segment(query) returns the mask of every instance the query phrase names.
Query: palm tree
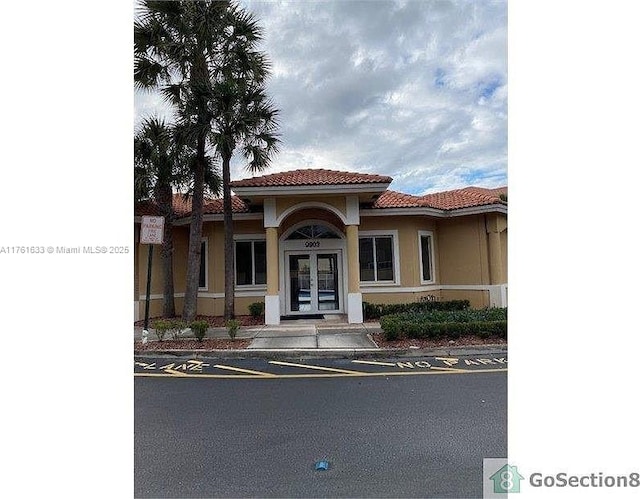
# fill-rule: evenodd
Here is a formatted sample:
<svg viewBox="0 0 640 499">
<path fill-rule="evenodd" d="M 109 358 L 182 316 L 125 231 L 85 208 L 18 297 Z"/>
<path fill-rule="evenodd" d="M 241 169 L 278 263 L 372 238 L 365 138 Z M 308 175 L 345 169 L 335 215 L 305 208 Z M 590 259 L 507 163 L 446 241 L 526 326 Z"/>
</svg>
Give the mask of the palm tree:
<svg viewBox="0 0 640 499">
<path fill-rule="evenodd" d="M 260 172 L 268 167 L 271 159 L 278 149 L 277 120 L 278 111 L 267 97 L 264 82 L 269 73 L 269 64 L 264 54 L 256 51 L 255 47 L 262 37 L 262 32 L 253 16 L 245 11 L 240 11 L 234 18 L 232 29 L 234 36 L 226 38 L 223 44 L 221 65 L 216 68 L 213 90 L 215 107 L 218 111 L 213 120 L 213 141 L 222 160 L 223 184 L 223 201 L 225 273 L 225 300 L 224 315 L 226 320 L 235 316 L 234 295 L 234 264 L 233 225 L 230 183 L 230 160 L 239 148 L 247 161 L 246 167 L 251 173 Z"/>
<path fill-rule="evenodd" d="M 268 72 L 268 64 L 265 57 L 254 48 L 262 36 L 254 17 L 230 2 L 212 1 L 146 1 L 141 1 L 141 8 L 134 29 L 135 83 L 138 88 L 159 89 L 166 100 L 174 105 L 178 116 L 176 137 L 183 144 L 194 148 L 195 154 L 192 171 L 192 209 L 183 318 L 189 321 L 195 318 L 199 275 L 204 191 L 207 178 L 211 176 L 207 151 L 215 149 L 222 159 L 225 221 L 225 275 L 230 272 L 230 287 L 225 279 L 225 316 L 233 316 L 233 309 L 228 313 L 227 302 L 233 303 L 233 255 L 232 236 L 227 236 L 227 226 L 232 232 L 229 163 L 237 145 L 242 145 L 244 154 L 249 158 L 249 169 L 256 171 L 266 168 L 270 155 L 275 150 L 274 121 L 276 112 L 266 99 L 262 85 Z"/>
<path fill-rule="evenodd" d="M 163 291 L 163 317 L 175 317 L 173 266 L 173 248 L 172 225 L 174 216 L 173 205 L 173 185 L 179 181 L 180 175 L 179 168 L 181 159 L 172 137 L 171 129 L 164 121 L 155 117 L 144 119 L 134 139 L 134 177 L 136 200 L 153 199 L 157 205 L 161 215 L 165 217 L 164 235 L 162 247 Z"/>
<path fill-rule="evenodd" d="M 189 322 L 195 318 L 199 276 L 203 210 L 203 200 L 208 166 L 212 163 L 207 160 L 207 136 L 210 131 L 208 124 L 211 118 L 208 100 L 211 85 L 210 70 L 219 52 L 218 48 L 229 2 L 200 1 L 146 1 L 141 2 L 137 20 L 134 25 L 135 83 L 138 88 L 159 89 L 166 100 L 175 106 L 180 116 L 176 136 L 181 144 L 195 148 L 195 158 L 192 164 L 192 216 L 190 228 L 186 284 L 183 318 Z"/>
</svg>

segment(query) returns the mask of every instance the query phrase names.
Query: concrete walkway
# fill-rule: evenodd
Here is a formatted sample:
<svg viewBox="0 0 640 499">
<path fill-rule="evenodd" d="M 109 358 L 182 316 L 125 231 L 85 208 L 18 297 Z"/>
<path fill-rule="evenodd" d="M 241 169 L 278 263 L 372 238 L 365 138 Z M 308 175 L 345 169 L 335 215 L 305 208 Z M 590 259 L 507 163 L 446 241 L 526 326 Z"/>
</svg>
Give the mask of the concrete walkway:
<svg viewBox="0 0 640 499">
<path fill-rule="evenodd" d="M 240 327 L 235 338 L 252 340 L 246 349 L 254 350 L 369 350 L 378 348 L 371 338 L 370 334 L 381 331 L 379 323 L 375 322 L 360 324 L 350 324 L 319 320 L 300 320 L 296 321 L 285 321 L 281 324 L 276 326 L 269 326 L 265 325 Z M 208 328 L 206 338 L 214 338 L 229 339 L 227 329 L 223 327 Z M 134 331 L 134 340 L 141 339 L 142 328 L 136 327 Z M 193 334 L 189 330 L 181 336 L 185 338 L 193 338 Z M 156 339 L 155 335 L 151 330 L 148 338 L 151 342 Z"/>
</svg>

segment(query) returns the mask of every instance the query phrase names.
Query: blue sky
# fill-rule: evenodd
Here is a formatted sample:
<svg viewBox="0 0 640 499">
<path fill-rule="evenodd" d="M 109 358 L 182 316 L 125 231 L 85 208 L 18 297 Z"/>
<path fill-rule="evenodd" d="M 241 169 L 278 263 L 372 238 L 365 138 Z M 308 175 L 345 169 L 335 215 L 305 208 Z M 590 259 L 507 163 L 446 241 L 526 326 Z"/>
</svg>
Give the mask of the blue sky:
<svg viewBox="0 0 640 499">
<path fill-rule="evenodd" d="M 394 179 L 391 189 L 414 194 L 422 194 L 472 185 L 494 187 L 507 184 L 507 1 L 335 1 L 331 0 L 294 2 L 242 0 L 241 4 L 256 14 L 264 30 L 263 49 L 273 62 L 273 73 L 267 89 L 281 112 L 282 147 L 267 173 L 303 168 L 324 168 L 391 175 Z M 158 96 L 136 93 L 136 117 L 156 112 L 163 107 Z M 249 176 L 240 156 L 232 164 L 233 179 Z"/>
</svg>

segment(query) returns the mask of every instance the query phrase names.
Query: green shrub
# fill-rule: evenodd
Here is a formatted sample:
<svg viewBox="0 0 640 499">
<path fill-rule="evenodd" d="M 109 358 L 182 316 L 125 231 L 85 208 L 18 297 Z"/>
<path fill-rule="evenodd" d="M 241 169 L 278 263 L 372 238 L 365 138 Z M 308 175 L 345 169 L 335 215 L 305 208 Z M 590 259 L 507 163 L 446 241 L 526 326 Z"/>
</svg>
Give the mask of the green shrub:
<svg viewBox="0 0 640 499">
<path fill-rule="evenodd" d="M 476 335 L 482 338 L 487 338 L 494 335 L 507 339 L 507 309 L 492 308 L 494 309 L 470 310 L 454 310 L 448 311 L 436 310 L 429 312 L 406 312 L 384 316 L 379 320 L 386 339 L 397 339 L 401 337 L 424 339 L 433 339 L 442 338 L 455 339 L 467 335 Z"/>
<path fill-rule="evenodd" d="M 152 327 L 154 328 L 154 332 L 156 335 L 159 341 L 163 341 L 166 334 L 171 328 L 172 324 L 171 320 L 161 319 L 162 320 L 157 320 L 152 323 Z"/>
<path fill-rule="evenodd" d="M 398 339 L 400 335 L 398 328 L 398 321 L 396 317 L 392 315 L 388 316 L 383 316 L 380 320 L 381 327 L 383 331 L 385 340 L 389 341 L 393 341 Z"/>
<path fill-rule="evenodd" d="M 202 341 L 206 334 L 206 332 L 209 326 L 207 322 L 208 321 L 200 320 L 198 321 L 194 321 L 189 324 L 189 326 L 198 341 Z"/>
<path fill-rule="evenodd" d="M 263 302 L 253 302 L 255 303 L 251 303 L 248 307 L 250 314 L 252 317 L 257 318 L 263 315 L 265 306 Z"/>
<path fill-rule="evenodd" d="M 240 322 L 236 319 L 232 319 L 227 321 L 225 326 L 226 326 L 228 333 L 231 339 L 234 340 L 236 336 L 238 330 L 240 326 Z"/>
<path fill-rule="evenodd" d="M 412 312 L 446 311 L 461 310 L 469 309 L 471 303 L 467 300 L 435 301 L 426 300 L 411 303 L 399 304 L 372 304 L 367 302 L 363 302 L 363 314 L 366 319 L 378 319 L 384 316 L 401 313 Z"/>
<path fill-rule="evenodd" d="M 169 329 L 171 333 L 174 340 L 175 340 L 179 339 L 181 331 L 187 327 L 186 323 L 183 321 L 179 319 L 171 319 L 173 320 L 169 320 L 170 325 Z"/>
</svg>

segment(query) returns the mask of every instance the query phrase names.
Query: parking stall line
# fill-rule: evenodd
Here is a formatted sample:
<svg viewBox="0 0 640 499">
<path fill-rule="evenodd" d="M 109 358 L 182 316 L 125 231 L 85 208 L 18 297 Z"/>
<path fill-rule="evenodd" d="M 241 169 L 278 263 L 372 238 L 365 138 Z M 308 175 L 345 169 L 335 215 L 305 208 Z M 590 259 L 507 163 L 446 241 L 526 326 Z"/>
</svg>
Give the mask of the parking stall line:
<svg viewBox="0 0 640 499">
<path fill-rule="evenodd" d="M 347 370 L 343 369 L 331 368 L 320 366 L 292 363 L 280 361 L 269 361 L 270 364 L 310 369 L 317 370 L 339 373 L 346 374 L 353 374 L 360 375 L 365 373 L 358 371 Z"/>
<path fill-rule="evenodd" d="M 356 360 L 351 361 L 354 363 L 357 363 L 370 365 L 383 366 L 394 367 L 397 365 L 393 363 L 392 363 L 376 361 Z"/>
<path fill-rule="evenodd" d="M 266 380 L 289 379 L 330 378 L 383 377 L 434 375 L 457 375 L 461 374 L 468 375 L 487 373 L 499 373 L 509 371 L 505 368 L 500 368 L 496 369 L 479 369 L 440 371 L 426 370 L 422 371 L 388 372 L 378 372 L 372 373 L 363 372 L 329 373 L 285 374 L 268 375 L 232 374 L 198 374 L 180 373 L 180 376 L 175 376 L 166 372 L 160 373 L 156 373 L 144 372 L 134 373 L 134 377 L 168 377 L 185 379 L 186 378 L 217 379 L 259 379 Z"/>
<path fill-rule="evenodd" d="M 238 368 L 236 367 L 217 364 L 213 366 L 213 367 L 225 370 L 235 371 L 240 373 L 266 377 L 272 377 L 277 375 L 270 373 L 264 372 L 245 369 Z"/>
<path fill-rule="evenodd" d="M 447 367 L 446 367 L 430 366 L 430 369 L 442 371 L 453 372 L 466 372 L 471 370 L 460 369 Z"/>
</svg>

